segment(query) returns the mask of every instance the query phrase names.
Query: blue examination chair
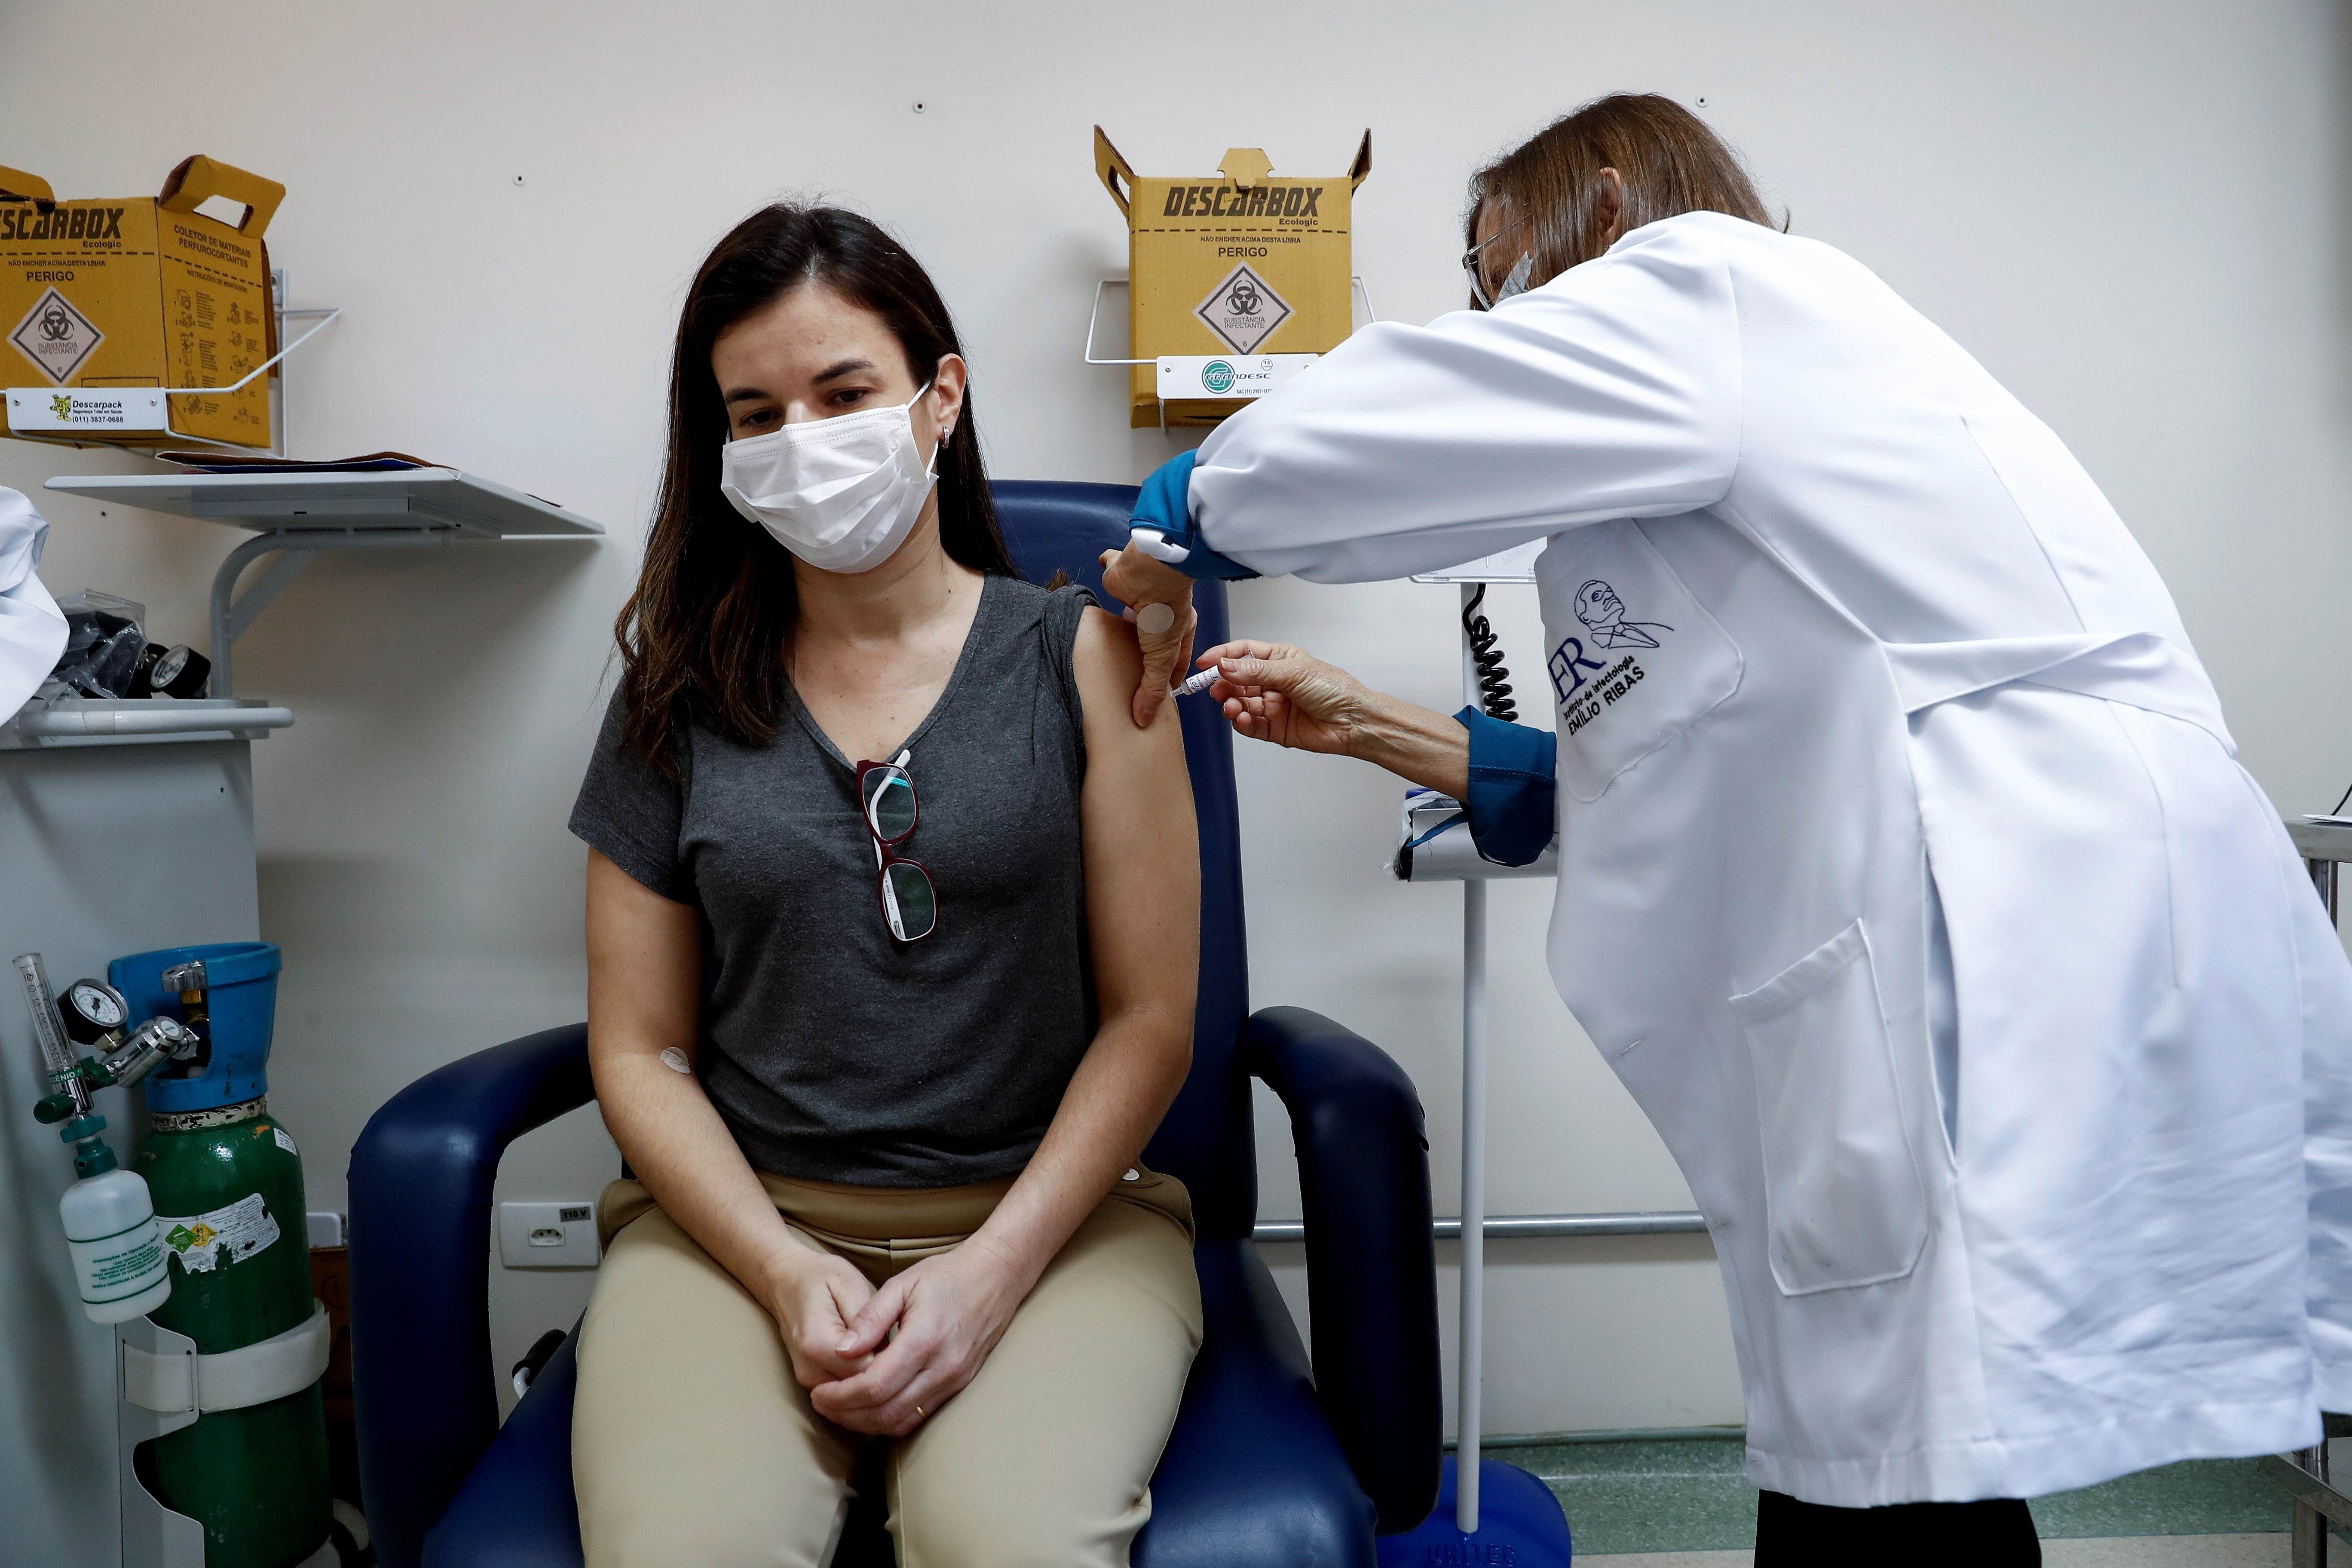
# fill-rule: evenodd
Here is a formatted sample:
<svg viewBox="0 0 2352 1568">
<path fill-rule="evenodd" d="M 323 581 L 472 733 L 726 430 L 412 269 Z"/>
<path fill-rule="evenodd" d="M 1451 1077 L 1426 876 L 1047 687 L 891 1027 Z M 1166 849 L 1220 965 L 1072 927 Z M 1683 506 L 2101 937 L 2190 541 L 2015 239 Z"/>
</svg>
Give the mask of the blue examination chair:
<svg viewBox="0 0 2352 1568">
<path fill-rule="evenodd" d="M 1430 1196 L 1422 1109 L 1407 1075 L 1378 1047 L 1318 1014 L 1281 1006 L 1250 1014 L 1231 733 L 1205 700 L 1182 704 L 1202 868 L 1202 960 L 1192 1069 L 1145 1158 L 1186 1183 L 1195 1207 L 1205 1336 L 1152 1487 L 1153 1514 L 1132 1555 L 1138 1568 L 1374 1568 L 1374 1535 L 1412 1529 L 1432 1510 L 1440 1483 L 1442 1412 Z M 569 1458 L 576 1333 L 549 1360 L 501 1427 L 486 1309 L 493 1179 L 512 1141 L 593 1098 L 582 1024 L 497 1045 L 431 1072 L 376 1112 L 353 1150 L 349 1176 L 353 1375 L 363 1500 L 379 1561 L 390 1568 L 577 1568 L 583 1560 Z M 1132 487 L 1011 481 L 995 487 L 1003 531 L 1023 575 L 1041 584 L 1061 570 L 1101 593 L 1098 552 L 1125 542 Z M 1251 1078 L 1265 1081 L 1288 1109 L 1299 1163 L 1311 1307 L 1312 1364 L 1251 1238 L 1257 1206 Z M 840 1567 L 891 1561 L 869 1485 L 835 1559 Z M 1223 584 L 1196 584 L 1202 648 L 1229 635 Z"/>
</svg>

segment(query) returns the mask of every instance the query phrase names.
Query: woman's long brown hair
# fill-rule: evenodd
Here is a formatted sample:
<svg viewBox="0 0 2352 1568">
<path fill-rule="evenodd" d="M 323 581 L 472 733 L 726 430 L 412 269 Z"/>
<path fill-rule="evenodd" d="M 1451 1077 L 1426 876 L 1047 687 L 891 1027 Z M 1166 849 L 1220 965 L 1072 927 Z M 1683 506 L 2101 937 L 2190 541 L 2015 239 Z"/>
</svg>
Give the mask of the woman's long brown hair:
<svg viewBox="0 0 2352 1568">
<path fill-rule="evenodd" d="M 962 353 L 951 320 L 933 283 L 907 249 L 872 221 L 840 208 L 778 204 L 752 214 L 721 240 L 698 269 L 684 305 L 672 357 L 667 463 L 637 585 L 614 623 L 624 668 L 625 742 L 667 775 L 677 776 L 675 744 L 681 723 L 699 723 L 738 744 L 768 744 L 777 732 L 788 686 L 783 659 L 797 608 L 792 556 L 765 530 L 739 514 L 720 491 L 721 452 L 730 429 L 710 360 L 719 333 L 803 283 L 819 283 L 881 318 L 902 347 L 912 379 L 926 383 L 941 355 Z M 952 441 L 940 455 L 938 490 L 940 542 L 950 558 L 985 574 L 1015 574 L 996 520 L 968 389 Z"/>
<path fill-rule="evenodd" d="M 1772 220 L 1738 157 L 1701 119 L 1675 100 L 1659 95 L 1614 94 L 1591 101 L 1550 124 L 1522 145 L 1472 174 L 1465 247 L 1475 245 L 1479 213 L 1497 200 L 1531 229 L 1532 288 L 1606 250 L 1608 224 L 1597 200 L 1601 169 L 1616 168 L 1623 184 L 1622 232 L 1690 211 L 1716 211 L 1770 227 Z"/>
</svg>

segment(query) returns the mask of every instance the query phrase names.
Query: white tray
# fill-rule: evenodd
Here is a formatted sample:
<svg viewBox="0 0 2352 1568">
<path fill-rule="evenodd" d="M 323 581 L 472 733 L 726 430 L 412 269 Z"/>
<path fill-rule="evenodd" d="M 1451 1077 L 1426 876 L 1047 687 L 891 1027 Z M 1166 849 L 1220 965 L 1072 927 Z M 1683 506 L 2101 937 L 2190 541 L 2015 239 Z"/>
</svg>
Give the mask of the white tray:
<svg viewBox="0 0 2352 1568">
<path fill-rule="evenodd" d="M 60 476 L 46 481 L 47 489 L 235 525 L 266 532 L 304 529 L 453 528 L 478 538 L 596 536 L 604 532 L 600 525 L 548 501 L 446 467 L 382 472 L 209 474 L 178 473 L 123 476 Z"/>
</svg>

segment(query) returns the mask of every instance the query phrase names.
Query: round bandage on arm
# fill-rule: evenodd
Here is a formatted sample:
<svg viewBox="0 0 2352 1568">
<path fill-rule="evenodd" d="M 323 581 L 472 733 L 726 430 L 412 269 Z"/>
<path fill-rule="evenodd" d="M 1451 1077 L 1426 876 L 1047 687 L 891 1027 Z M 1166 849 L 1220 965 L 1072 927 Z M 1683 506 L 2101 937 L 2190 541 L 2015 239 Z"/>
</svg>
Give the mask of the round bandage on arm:
<svg viewBox="0 0 2352 1568">
<path fill-rule="evenodd" d="M 1139 632 L 1152 636 L 1163 635 L 1172 628 L 1176 620 L 1175 612 L 1171 605 L 1162 603 L 1143 605 L 1136 613 L 1136 625 Z"/>
</svg>

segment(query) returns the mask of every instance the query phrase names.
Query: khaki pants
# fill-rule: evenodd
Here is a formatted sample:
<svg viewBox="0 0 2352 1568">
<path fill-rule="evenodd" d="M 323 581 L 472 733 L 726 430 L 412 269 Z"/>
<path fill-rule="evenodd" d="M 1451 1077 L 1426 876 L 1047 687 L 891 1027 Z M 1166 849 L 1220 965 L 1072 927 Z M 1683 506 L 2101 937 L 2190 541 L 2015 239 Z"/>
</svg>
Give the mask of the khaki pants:
<svg viewBox="0 0 2352 1568">
<path fill-rule="evenodd" d="M 1105 1198 L 1049 1266 L 972 1383 L 908 1436 L 893 1441 L 887 1468 L 889 1522 L 901 1568 L 1125 1568 L 1131 1541 L 1150 1515 L 1149 1487 L 1202 1335 L 1202 1311 L 1190 1249 L 1190 1199 L 1177 1180 L 1145 1170 Z M 867 1438 L 819 1417 L 793 1374 L 775 1320 L 631 1181 L 606 1190 L 598 1216 L 608 1247 L 583 1328 L 572 1441 L 574 1477 L 588 1567 L 825 1568 L 847 1511 L 852 1460 Z M 847 1258 L 875 1283 L 958 1244 L 980 1225 L 1012 1184 L 1011 1178 L 958 1188 L 901 1192 L 761 1176 L 767 1191 L 804 1244 Z"/>
</svg>

